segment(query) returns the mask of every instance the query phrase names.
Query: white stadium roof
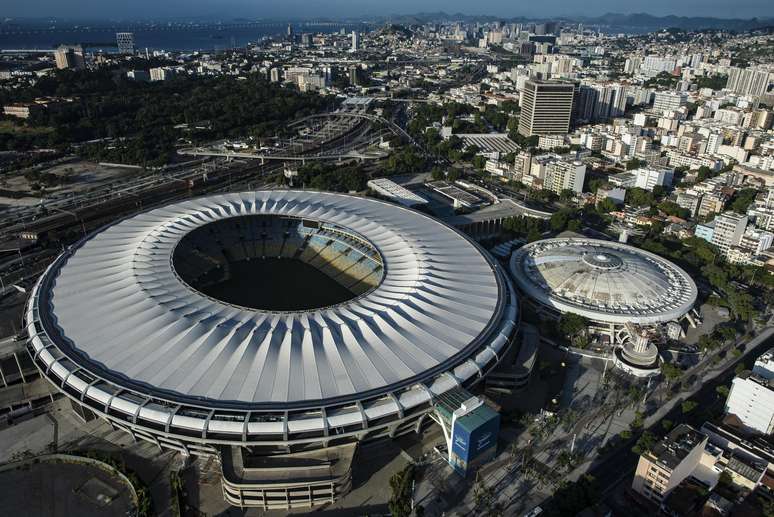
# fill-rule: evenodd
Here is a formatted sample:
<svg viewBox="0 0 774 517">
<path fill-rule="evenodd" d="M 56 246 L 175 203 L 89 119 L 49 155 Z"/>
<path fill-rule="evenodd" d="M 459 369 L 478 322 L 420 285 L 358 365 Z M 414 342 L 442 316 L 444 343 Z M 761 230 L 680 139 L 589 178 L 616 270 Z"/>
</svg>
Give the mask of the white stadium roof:
<svg viewBox="0 0 774 517">
<path fill-rule="evenodd" d="M 679 319 L 692 308 L 697 296 L 697 288 L 690 276 L 680 268 L 655 254 L 621 243 L 591 239 L 569 238 L 559 238 L 539 241 L 526 245 L 513 253 L 510 265 L 512 276 L 521 290 L 537 302 L 564 312 L 574 312 L 595 321 L 615 323 L 655 324 Z"/>
<path fill-rule="evenodd" d="M 376 200 L 326 193 L 294 191 L 262 191 L 204 197 L 148 211 L 119 222 L 89 237 L 51 266 L 35 289 L 27 318 L 36 355 L 61 378 L 67 379 L 62 369 L 85 370 L 119 388 L 162 399 L 207 406 L 227 402 L 226 407 L 269 408 L 323 405 L 393 392 L 421 382 L 429 383 L 447 371 L 459 383 L 481 373 L 481 368 L 504 347 L 515 322 L 515 299 L 492 262 L 469 240 L 451 228 L 425 215 Z M 214 221 L 253 214 L 299 218 L 345 227 L 370 242 L 384 260 L 384 278 L 377 287 L 349 301 L 321 309 L 292 312 L 271 312 L 238 307 L 206 296 L 183 282 L 175 271 L 172 256 L 177 243 L 192 230 Z M 53 346 L 67 358 L 58 360 L 46 351 Z"/>
</svg>

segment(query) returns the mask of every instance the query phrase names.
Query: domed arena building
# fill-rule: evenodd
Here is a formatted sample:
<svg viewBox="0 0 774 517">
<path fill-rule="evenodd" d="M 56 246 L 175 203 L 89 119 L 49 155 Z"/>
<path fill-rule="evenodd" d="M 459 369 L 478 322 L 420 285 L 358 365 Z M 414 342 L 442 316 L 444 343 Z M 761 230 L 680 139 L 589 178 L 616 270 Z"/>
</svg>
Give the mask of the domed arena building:
<svg viewBox="0 0 774 517">
<path fill-rule="evenodd" d="M 478 384 L 509 349 L 519 322 L 517 296 L 506 274 L 474 242 L 452 228 L 421 213 L 372 199 L 307 191 L 260 191 L 209 196 L 153 209 L 111 224 L 67 250 L 46 270 L 30 295 L 25 317 L 31 354 L 40 372 L 72 401 L 73 407 L 85 419 L 98 417 L 136 437 L 186 454 L 218 456 L 222 465 L 224 497 L 234 505 L 270 508 L 308 507 L 333 501 L 350 489 L 352 458 L 359 442 L 418 431 L 440 396 Z"/>
<path fill-rule="evenodd" d="M 622 243 L 583 238 L 556 238 L 534 242 L 515 251 L 510 258 L 510 272 L 519 289 L 539 310 L 556 317 L 564 313 L 578 314 L 588 319 L 592 331 L 609 337 L 611 343 L 619 345 L 616 355 L 622 367 L 653 371 L 657 367 L 658 351 L 656 347 L 646 339 L 647 330 L 675 325 L 685 319 L 693 326 L 696 321 L 692 312 L 697 295 L 697 288 L 691 277 L 683 270 L 669 261 L 649 252 Z"/>
</svg>

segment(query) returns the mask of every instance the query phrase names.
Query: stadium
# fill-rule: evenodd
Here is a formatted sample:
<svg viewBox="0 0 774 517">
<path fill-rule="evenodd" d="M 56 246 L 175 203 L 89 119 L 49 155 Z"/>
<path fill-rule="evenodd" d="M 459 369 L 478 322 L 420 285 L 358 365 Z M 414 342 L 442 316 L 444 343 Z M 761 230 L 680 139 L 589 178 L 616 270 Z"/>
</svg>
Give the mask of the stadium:
<svg viewBox="0 0 774 517">
<path fill-rule="evenodd" d="M 45 271 L 31 293 L 25 315 L 31 355 L 42 374 L 72 400 L 73 408 L 85 419 L 100 417 L 137 438 L 187 454 L 219 456 L 223 470 L 225 498 L 234 504 L 270 508 L 304 507 L 331 501 L 349 489 L 351 459 L 358 442 L 418 431 L 440 396 L 475 385 L 495 367 L 512 342 L 518 323 L 518 300 L 506 274 L 474 242 L 443 223 L 415 211 L 372 199 L 307 191 L 260 191 L 203 197 L 143 212 L 105 227 L 68 249 Z"/>
<path fill-rule="evenodd" d="M 557 238 L 537 241 L 523 247 L 513 253 L 510 262 L 511 274 L 521 292 L 541 311 L 557 316 L 567 312 L 577 314 L 589 319 L 591 330 L 607 338 L 611 344 L 621 345 L 615 352 L 621 367 L 639 375 L 657 374 L 658 350 L 649 340 L 655 330 L 669 325 L 679 329 L 682 319 L 695 326 L 696 320 L 692 312 L 697 295 L 697 288 L 691 277 L 679 267 L 652 253 L 625 244 L 586 238 Z"/>
</svg>

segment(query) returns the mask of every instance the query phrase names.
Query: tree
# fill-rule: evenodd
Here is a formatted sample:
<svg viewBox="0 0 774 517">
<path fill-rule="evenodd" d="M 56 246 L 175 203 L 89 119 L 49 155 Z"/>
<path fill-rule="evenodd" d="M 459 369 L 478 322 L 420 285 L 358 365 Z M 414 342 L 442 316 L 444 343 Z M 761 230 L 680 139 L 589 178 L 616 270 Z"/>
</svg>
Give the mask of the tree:
<svg viewBox="0 0 774 517">
<path fill-rule="evenodd" d="M 636 158 L 633 158 L 627 162 L 626 163 L 626 169 L 627 171 L 637 169 L 646 165 L 648 163 L 644 161 Z"/>
<path fill-rule="evenodd" d="M 627 189 L 625 199 L 626 203 L 638 207 L 651 206 L 654 202 L 654 198 L 652 193 L 644 189 L 637 187 Z"/>
<path fill-rule="evenodd" d="M 597 208 L 600 212 L 604 213 L 608 213 L 617 210 L 617 205 L 611 198 L 607 197 L 597 203 Z"/>
<path fill-rule="evenodd" d="M 731 201 L 730 208 L 733 211 L 742 214 L 747 213 L 748 208 L 754 201 L 758 193 L 757 189 L 751 188 L 738 190 L 734 195 Z"/>
<path fill-rule="evenodd" d="M 589 325 L 589 320 L 581 315 L 570 312 L 565 312 L 559 319 L 559 331 L 566 337 L 571 340 L 573 340 L 583 332 L 584 334 Z"/>
<path fill-rule="evenodd" d="M 716 387 L 716 393 L 717 391 L 719 397 L 725 399 L 728 397 L 730 391 L 728 387 L 723 385 L 721 385 Z"/>
<path fill-rule="evenodd" d="M 698 405 L 698 403 L 694 401 L 690 400 L 689 400 L 682 402 L 681 407 L 682 413 L 685 414 L 689 413 L 695 409 Z"/>
<path fill-rule="evenodd" d="M 647 451 L 652 450 L 656 443 L 656 438 L 654 434 L 649 431 L 645 431 L 639 438 L 636 443 L 632 448 L 632 452 L 636 454 L 641 454 Z"/>
<path fill-rule="evenodd" d="M 388 506 L 392 515 L 396 517 L 409 517 L 411 514 L 411 507 L 412 485 L 414 477 L 414 465 L 409 463 L 402 471 L 398 472 L 391 477 L 389 481 L 392 493 Z"/>
<path fill-rule="evenodd" d="M 568 222 L 566 227 L 567 231 L 575 232 L 579 232 L 582 228 L 583 224 L 581 220 L 577 219 L 572 219 Z"/>
<path fill-rule="evenodd" d="M 547 509 L 546 514 L 551 515 L 575 515 L 590 506 L 592 506 L 598 502 L 601 496 L 601 492 L 598 483 L 594 477 L 586 474 L 573 483 L 563 482 L 555 492 Z"/>
<path fill-rule="evenodd" d="M 537 228 L 531 228 L 527 234 L 526 238 L 527 242 L 533 242 L 541 239 L 542 236 L 540 232 Z"/>
<path fill-rule="evenodd" d="M 666 362 L 662 365 L 661 370 L 667 380 L 671 382 L 679 379 L 682 375 L 682 370 L 678 367 L 672 363 L 666 363 Z"/>
<path fill-rule="evenodd" d="M 684 219 L 688 219 L 690 216 L 690 210 L 680 207 L 677 203 L 670 201 L 665 201 L 657 205 L 657 207 L 659 210 L 667 215 L 674 216 Z"/>
<path fill-rule="evenodd" d="M 479 170 L 483 170 L 486 164 L 486 158 L 480 155 L 477 155 L 473 157 L 472 162 L 473 166 Z"/>
<path fill-rule="evenodd" d="M 575 193 L 573 190 L 569 189 L 564 189 L 560 192 L 559 196 L 562 201 L 566 202 L 570 200 L 574 197 Z"/>
</svg>

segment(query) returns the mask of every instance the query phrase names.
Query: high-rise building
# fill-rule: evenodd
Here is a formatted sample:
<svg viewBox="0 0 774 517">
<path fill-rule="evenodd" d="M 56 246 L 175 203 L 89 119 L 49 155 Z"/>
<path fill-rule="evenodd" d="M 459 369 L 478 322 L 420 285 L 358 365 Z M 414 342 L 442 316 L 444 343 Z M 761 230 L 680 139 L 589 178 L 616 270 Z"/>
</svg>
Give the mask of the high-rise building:
<svg viewBox="0 0 774 517">
<path fill-rule="evenodd" d="M 358 67 L 355 65 L 353 65 L 349 67 L 349 80 L 350 84 L 354 86 L 358 86 L 359 84 L 359 80 Z"/>
<path fill-rule="evenodd" d="M 664 92 L 655 92 L 653 109 L 657 111 L 674 111 L 685 105 L 687 101 L 687 95 L 682 92 L 673 92 L 668 91 Z"/>
<path fill-rule="evenodd" d="M 352 41 L 351 44 L 351 51 L 354 52 L 360 50 L 360 35 L 358 31 L 352 31 L 351 36 Z"/>
<path fill-rule="evenodd" d="M 676 67 L 676 61 L 674 58 L 658 56 L 646 56 L 639 69 L 646 74 L 653 75 L 664 72 L 672 73 Z"/>
<path fill-rule="evenodd" d="M 66 45 L 62 45 L 54 51 L 55 62 L 58 69 L 81 69 L 85 67 L 85 63 L 82 46 L 78 45 L 72 46 Z"/>
<path fill-rule="evenodd" d="M 730 212 L 726 212 L 714 217 L 715 227 L 712 244 L 716 245 L 724 255 L 727 254 L 730 248 L 739 244 L 745 231 L 748 220 L 748 216 Z"/>
<path fill-rule="evenodd" d="M 730 67 L 726 88 L 731 91 L 743 95 L 759 96 L 767 93 L 769 86 L 774 80 L 774 74 L 769 68 L 746 68 Z"/>
<path fill-rule="evenodd" d="M 175 73 L 175 69 L 168 67 L 159 67 L 155 68 L 150 68 L 150 79 L 152 82 L 161 81 L 165 81 L 170 79 L 174 77 Z"/>
<path fill-rule="evenodd" d="M 544 189 L 550 190 L 558 194 L 565 190 L 569 190 L 578 193 L 582 192 L 586 169 L 586 165 L 579 161 L 572 161 L 558 160 L 549 164 L 547 168 L 544 183 Z"/>
<path fill-rule="evenodd" d="M 525 136 L 552 134 L 568 134 L 573 108 L 573 102 L 575 85 L 571 83 L 533 81 L 526 81 L 522 92 L 521 105 L 521 112 L 518 129 L 519 133 Z"/>
<path fill-rule="evenodd" d="M 666 495 L 692 474 L 701 461 L 708 437 L 686 424 L 681 424 L 673 430 L 654 447 L 642 453 L 637 466 L 632 486 L 633 490 L 643 496 L 657 503 L 661 503 Z"/>
<path fill-rule="evenodd" d="M 594 94 L 587 94 L 586 102 L 593 101 L 592 106 L 586 105 L 583 109 L 584 113 L 591 115 L 590 121 L 606 121 L 609 119 L 623 116 L 625 112 L 627 97 L 626 87 L 619 84 L 607 85 L 594 85 L 590 88 L 596 91 Z"/>
<path fill-rule="evenodd" d="M 134 34 L 130 32 L 120 32 L 116 34 L 116 40 L 119 54 L 134 54 L 135 50 L 135 45 Z"/>
</svg>

